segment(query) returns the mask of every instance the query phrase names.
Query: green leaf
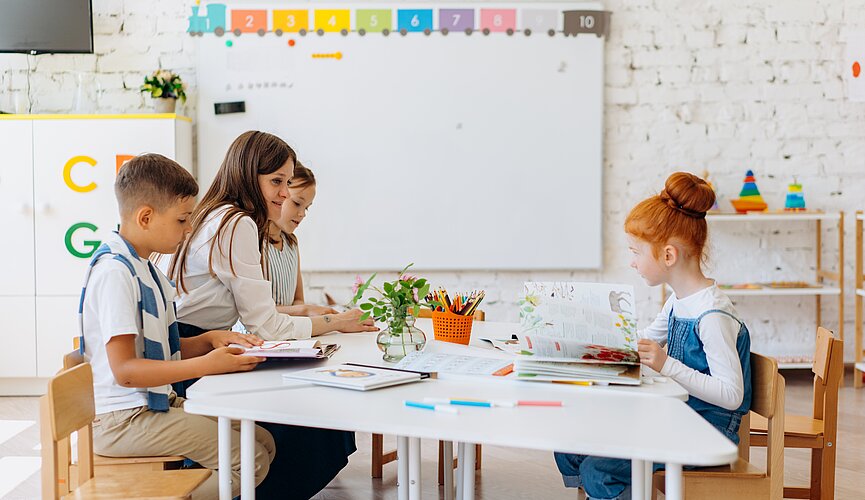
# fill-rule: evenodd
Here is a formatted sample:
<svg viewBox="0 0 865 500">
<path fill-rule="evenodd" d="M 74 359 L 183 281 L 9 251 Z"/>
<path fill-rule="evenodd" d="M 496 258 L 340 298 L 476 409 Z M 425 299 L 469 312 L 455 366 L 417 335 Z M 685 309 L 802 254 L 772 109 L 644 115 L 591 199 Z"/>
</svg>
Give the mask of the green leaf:
<svg viewBox="0 0 865 500">
<path fill-rule="evenodd" d="M 388 295 L 392 293 L 393 293 L 393 284 L 389 282 L 385 282 L 383 285 L 384 290 Z"/>
<path fill-rule="evenodd" d="M 360 321 L 363 321 L 369 318 L 371 314 L 369 313 L 371 312 L 367 311 L 360 317 Z"/>
<path fill-rule="evenodd" d="M 364 303 L 359 306 L 359 307 L 361 310 L 368 311 L 372 309 L 373 308 L 373 304 L 371 303 Z"/>
<path fill-rule="evenodd" d="M 428 295 L 430 286 L 427 282 L 418 289 L 418 297 L 421 301 L 422 300 Z"/>
<path fill-rule="evenodd" d="M 385 309 L 382 307 L 375 307 L 373 310 L 374 313 L 377 317 L 382 315 L 385 313 Z"/>
<path fill-rule="evenodd" d="M 419 289 L 426 285 L 427 281 L 426 279 L 422 278 L 420 278 L 414 282 L 414 287 Z"/>
</svg>

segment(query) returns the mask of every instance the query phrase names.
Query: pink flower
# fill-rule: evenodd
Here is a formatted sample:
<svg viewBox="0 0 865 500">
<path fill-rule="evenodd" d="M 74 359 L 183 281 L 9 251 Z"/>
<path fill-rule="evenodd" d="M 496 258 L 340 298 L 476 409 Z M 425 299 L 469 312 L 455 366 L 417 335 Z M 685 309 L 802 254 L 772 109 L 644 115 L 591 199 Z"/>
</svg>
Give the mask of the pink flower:
<svg viewBox="0 0 865 500">
<path fill-rule="evenodd" d="M 404 274 L 399 277 L 399 281 L 403 281 L 412 282 L 418 279 L 416 278 L 418 277 L 408 274 Z"/>
<path fill-rule="evenodd" d="M 362 279 L 360 275 L 356 275 L 355 280 L 352 287 L 352 294 L 356 294 L 359 288 L 364 284 L 364 280 Z"/>
</svg>

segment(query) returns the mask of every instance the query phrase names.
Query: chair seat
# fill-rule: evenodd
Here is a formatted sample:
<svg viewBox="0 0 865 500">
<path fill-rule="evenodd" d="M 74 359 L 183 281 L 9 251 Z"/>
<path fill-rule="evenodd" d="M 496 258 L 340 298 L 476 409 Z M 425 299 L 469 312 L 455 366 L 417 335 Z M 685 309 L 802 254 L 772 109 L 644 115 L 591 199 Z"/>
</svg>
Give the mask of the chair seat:
<svg viewBox="0 0 865 500">
<path fill-rule="evenodd" d="M 739 457 L 733 464 L 713 467 L 704 467 L 696 469 L 683 470 L 683 478 L 690 477 L 714 477 L 749 478 L 759 479 L 767 477 L 766 471 L 759 468 Z M 655 473 L 656 476 L 665 477 L 664 470 Z"/>
<path fill-rule="evenodd" d="M 810 417 L 798 415 L 786 415 L 784 428 L 785 436 L 790 436 L 810 438 L 818 438 L 823 436 L 824 432 L 824 422 Z M 751 412 L 751 430 L 752 434 L 767 434 L 767 422 L 765 418 Z"/>
<path fill-rule="evenodd" d="M 188 497 L 192 491 L 209 478 L 211 471 L 207 469 L 197 469 L 193 470 L 177 470 L 153 472 L 119 473 L 101 477 L 97 476 L 63 498 L 68 499 L 80 499 L 109 500 L 142 498 L 155 499 L 183 499 Z"/>
<path fill-rule="evenodd" d="M 94 454 L 94 466 L 101 466 L 129 465 L 136 464 L 163 463 L 172 462 L 183 462 L 186 458 L 182 456 L 155 456 L 133 457 L 111 457 Z"/>
</svg>

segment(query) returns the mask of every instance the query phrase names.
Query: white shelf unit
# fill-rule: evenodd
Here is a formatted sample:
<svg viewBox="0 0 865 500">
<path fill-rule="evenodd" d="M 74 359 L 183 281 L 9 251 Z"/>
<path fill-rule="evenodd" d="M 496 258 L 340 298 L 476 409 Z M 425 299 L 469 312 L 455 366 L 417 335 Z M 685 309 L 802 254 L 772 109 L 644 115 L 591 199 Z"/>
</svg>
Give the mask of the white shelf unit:
<svg viewBox="0 0 865 500">
<path fill-rule="evenodd" d="M 126 160 L 142 152 L 155 152 L 174 158 L 189 169 L 192 165 L 192 124 L 190 119 L 173 114 L 127 114 L 123 115 L 0 115 L 0 148 L 5 155 L 0 174 L 0 211 L 4 236 L 11 239 L 0 248 L 0 313 L 4 319 L 8 340 L 14 339 L 15 348 L 0 350 L 0 395 L 35 394 L 36 381 L 52 376 L 61 368 L 63 355 L 72 349 L 72 338 L 78 335 L 77 311 L 83 278 L 90 258 L 105 235 L 118 226 L 119 220 L 113 186 L 117 171 Z"/>
<path fill-rule="evenodd" d="M 810 287 L 792 288 L 776 288 L 765 286 L 759 289 L 723 289 L 728 296 L 746 297 L 751 296 L 814 296 L 816 304 L 816 317 L 814 333 L 822 321 L 822 297 L 838 297 L 838 336 L 843 340 L 844 310 L 844 293 L 843 289 L 844 271 L 844 212 L 828 212 L 809 211 L 807 212 L 750 212 L 746 214 L 720 213 L 708 214 L 706 218 L 709 223 L 742 222 L 764 222 L 768 223 L 815 222 L 816 276 Z M 823 268 L 822 234 L 824 222 L 836 225 L 838 234 L 837 273 Z M 779 362 L 779 369 L 810 369 L 813 363 L 799 362 Z M 857 304 L 860 310 L 863 291 L 861 295 L 857 293 Z M 662 299 L 666 300 L 666 289 L 662 286 Z M 823 286 L 828 281 L 836 286 Z M 859 219 L 860 229 L 859 235 L 861 236 L 861 219 Z M 858 259 L 861 259 L 861 245 Z M 857 325 L 861 330 L 861 320 Z M 861 271 L 858 278 L 861 280 Z"/>
<path fill-rule="evenodd" d="M 855 249 L 856 253 L 855 260 L 855 325 L 854 358 L 855 362 L 854 369 L 854 387 L 859 388 L 863 386 L 863 374 L 865 374 L 865 353 L 863 353 L 863 312 L 863 298 L 865 298 L 865 269 L 863 269 L 863 221 L 865 217 L 862 210 L 856 211 L 855 228 Z"/>
</svg>

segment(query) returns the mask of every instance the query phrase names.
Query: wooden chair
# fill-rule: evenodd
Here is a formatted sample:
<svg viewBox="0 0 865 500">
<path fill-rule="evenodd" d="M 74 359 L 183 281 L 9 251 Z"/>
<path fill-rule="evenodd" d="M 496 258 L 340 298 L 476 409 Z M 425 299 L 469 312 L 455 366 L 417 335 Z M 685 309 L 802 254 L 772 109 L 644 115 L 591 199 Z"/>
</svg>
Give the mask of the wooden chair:
<svg viewBox="0 0 865 500">
<path fill-rule="evenodd" d="M 748 415 L 744 416 L 739 431 L 739 458 L 731 465 L 683 471 L 683 497 L 704 500 L 725 499 L 781 500 L 783 493 L 784 461 L 783 444 L 785 381 L 778 373 L 778 365 L 774 359 L 751 353 L 752 397 L 751 413 L 764 417 L 767 422 L 767 456 L 765 470 L 754 466 L 749 459 L 750 432 Z M 657 499 L 657 492 L 664 492 L 665 471 L 658 471 L 653 476 L 653 497 Z"/>
<path fill-rule="evenodd" d="M 182 468 L 185 458 L 181 456 L 156 456 L 134 457 L 109 457 L 96 454 L 94 458 L 95 475 L 102 475 L 119 472 L 176 470 Z M 63 362 L 63 370 L 67 370 L 83 363 L 84 359 L 77 347 L 78 337 L 73 340 L 74 350 L 64 355 Z M 68 452 L 70 445 L 66 439 L 60 442 L 61 458 Z M 73 465 L 73 481 L 75 465 Z"/>
<path fill-rule="evenodd" d="M 384 451 L 382 434 L 372 434 L 372 449 L 371 478 L 381 478 L 383 475 L 383 465 L 397 460 L 397 453 L 395 449 L 387 452 Z M 444 445 L 442 441 L 438 442 L 438 480 L 439 484 L 444 484 L 444 465 L 446 461 L 444 457 Z M 475 470 L 481 470 L 481 444 L 476 444 L 476 459 Z M 420 318 L 431 318 L 431 312 L 429 309 L 421 308 L 417 316 Z M 481 310 L 477 310 L 474 315 L 474 321 L 485 321 L 485 312 Z M 452 468 L 454 469 L 458 466 L 458 462 L 456 458 L 452 457 Z"/>
<path fill-rule="evenodd" d="M 57 499 L 63 497 L 104 499 L 137 498 L 185 499 L 190 498 L 192 491 L 204 482 L 212 472 L 208 470 L 183 470 L 152 472 L 137 471 L 128 473 L 94 477 L 94 467 L 92 423 L 95 416 L 92 369 L 88 363 L 82 363 L 68 370 L 62 371 L 48 382 L 48 393 L 40 399 L 40 427 L 42 446 L 42 498 Z M 78 462 L 76 476 L 78 487 L 73 490 L 70 486 L 70 467 L 69 454 L 61 454 L 59 445 L 61 440 L 68 440 L 71 433 L 78 431 Z"/>
<path fill-rule="evenodd" d="M 820 327 L 817 331 L 817 340 L 812 370 L 814 374 L 813 391 L 813 411 L 811 416 L 787 415 L 784 426 L 784 448 L 811 448 L 811 475 L 809 487 L 784 487 L 784 498 L 804 498 L 829 500 L 834 498 L 835 475 L 835 460 L 837 448 L 838 393 L 844 371 L 843 358 L 843 341 L 835 338 L 830 330 Z M 751 446 L 766 446 L 767 438 L 767 426 L 764 418 L 752 415 L 751 436 Z"/>
</svg>

